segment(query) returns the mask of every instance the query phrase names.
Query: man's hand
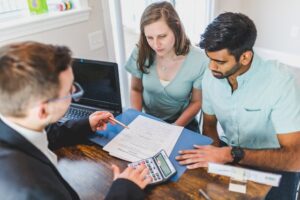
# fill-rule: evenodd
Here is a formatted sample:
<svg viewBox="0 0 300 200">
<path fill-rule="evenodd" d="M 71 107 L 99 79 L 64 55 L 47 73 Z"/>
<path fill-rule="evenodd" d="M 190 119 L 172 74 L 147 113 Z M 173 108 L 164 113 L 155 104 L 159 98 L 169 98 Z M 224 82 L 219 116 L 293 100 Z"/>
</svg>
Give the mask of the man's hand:
<svg viewBox="0 0 300 200">
<path fill-rule="evenodd" d="M 113 124 L 115 124 L 116 123 L 109 119 L 110 118 L 114 118 L 114 117 L 111 113 L 104 111 L 97 111 L 93 113 L 89 116 L 89 122 L 92 130 L 95 131 L 101 130 L 105 130 L 107 126 L 106 124 L 109 122 Z"/>
<path fill-rule="evenodd" d="M 232 157 L 230 151 L 231 151 L 231 147 L 217 147 L 210 145 L 203 146 L 195 145 L 194 144 L 195 149 L 189 150 L 183 150 L 179 151 L 180 155 L 176 157 L 176 161 L 177 159 L 181 165 L 187 165 L 188 170 L 189 169 L 193 169 L 201 167 L 206 167 L 208 166 L 208 162 L 211 162 L 223 164 L 232 161 Z"/>
<path fill-rule="evenodd" d="M 139 166 L 135 169 L 131 167 L 127 167 L 122 173 L 120 173 L 120 169 L 115 165 L 112 165 L 112 167 L 114 175 L 114 180 L 121 178 L 127 179 L 133 182 L 138 185 L 141 189 L 144 189 L 151 181 L 152 180 L 150 176 L 146 175 L 148 174 L 148 169 L 143 165 Z"/>
</svg>

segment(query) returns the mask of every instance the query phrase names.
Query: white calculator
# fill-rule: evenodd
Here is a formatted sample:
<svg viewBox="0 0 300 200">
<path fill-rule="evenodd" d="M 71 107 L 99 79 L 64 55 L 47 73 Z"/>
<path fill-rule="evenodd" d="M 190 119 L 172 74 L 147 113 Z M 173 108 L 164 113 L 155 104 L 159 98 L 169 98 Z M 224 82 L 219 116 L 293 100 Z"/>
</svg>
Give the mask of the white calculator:
<svg viewBox="0 0 300 200">
<path fill-rule="evenodd" d="M 162 151 L 158 152 L 155 156 L 135 162 L 128 164 L 128 166 L 135 168 L 140 165 L 144 164 L 148 169 L 149 170 L 149 174 L 148 175 L 152 177 L 152 182 L 149 184 L 157 184 L 163 182 L 167 180 L 173 175 L 177 172 L 175 168 L 168 157 L 165 151 L 161 150 Z"/>
</svg>

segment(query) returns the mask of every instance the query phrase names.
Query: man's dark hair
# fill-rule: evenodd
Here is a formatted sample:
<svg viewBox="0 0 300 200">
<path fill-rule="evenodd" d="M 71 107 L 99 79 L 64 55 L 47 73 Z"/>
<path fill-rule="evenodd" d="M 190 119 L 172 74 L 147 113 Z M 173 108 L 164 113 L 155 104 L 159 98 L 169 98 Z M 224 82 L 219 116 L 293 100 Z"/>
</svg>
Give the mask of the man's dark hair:
<svg viewBox="0 0 300 200">
<path fill-rule="evenodd" d="M 257 33 L 256 28 L 254 22 L 250 18 L 243 14 L 239 13 L 226 12 L 226 13 L 221 14 L 213 20 L 213 22 L 208 25 L 205 31 L 201 36 L 201 40 L 199 46 L 206 51 L 218 51 L 223 49 L 227 49 L 231 55 L 235 57 L 236 61 L 238 61 L 240 57 L 244 52 L 249 50 L 253 51 L 253 47 L 256 39 Z"/>
<path fill-rule="evenodd" d="M 0 49 L 0 110 L 1 114 L 8 116 L 21 117 L 25 116 L 28 106 L 35 103 L 39 99 L 43 99 L 45 100 L 57 97 L 60 86 L 59 74 L 71 66 L 72 59 L 70 50 L 68 47 L 62 46 L 49 45 L 36 42 L 22 42 L 5 46 Z"/>
</svg>

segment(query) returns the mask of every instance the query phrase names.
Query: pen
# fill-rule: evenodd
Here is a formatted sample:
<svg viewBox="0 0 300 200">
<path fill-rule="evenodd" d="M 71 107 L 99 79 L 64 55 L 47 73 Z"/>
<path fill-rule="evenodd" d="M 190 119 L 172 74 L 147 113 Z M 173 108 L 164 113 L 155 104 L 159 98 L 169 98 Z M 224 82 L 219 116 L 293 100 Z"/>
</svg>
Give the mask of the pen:
<svg viewBox="0 0 300 200">
<path fill-rule="evenodd" d="M 205 193 L 202 189 L 199 189 L 199 194 L 200 194 L 207 200 L 211 200 L 211 198 L 207 195 L 209 194 Z"/>
<path fill-rule="evenodd" d="M 109 117 L 109 119 L 120 125 L 125 128 L 129 129 L 130 128 L 121 122 L 111 117 Z"/>
</svg>

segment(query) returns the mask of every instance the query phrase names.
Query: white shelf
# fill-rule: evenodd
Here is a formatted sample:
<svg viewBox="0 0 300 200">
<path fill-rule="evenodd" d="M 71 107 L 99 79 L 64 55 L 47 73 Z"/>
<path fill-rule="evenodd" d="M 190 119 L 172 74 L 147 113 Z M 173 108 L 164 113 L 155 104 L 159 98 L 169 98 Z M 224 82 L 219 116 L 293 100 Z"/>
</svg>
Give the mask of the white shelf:
<svg viewBox="0 0 300 200">
<path fill-rule="evenodd" d="M 0 23 L 0 42 L 32 34 L 62 27 L 73 24 L 79 23 L 88 20 L 90 14 L 91 8 L 84 8 L 82 9 L 76 9 L 68 11 L 60 12 L 55 12 L 46 14 L 38 15 L 27 16 L 5 22 Z"/>
</svg>

